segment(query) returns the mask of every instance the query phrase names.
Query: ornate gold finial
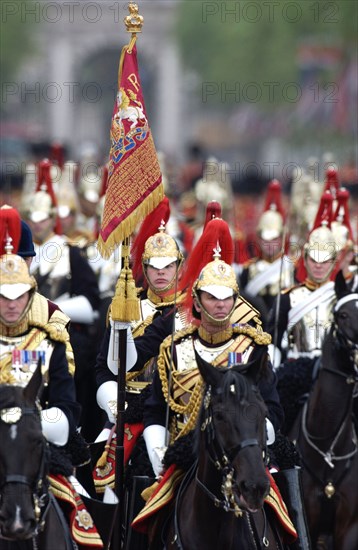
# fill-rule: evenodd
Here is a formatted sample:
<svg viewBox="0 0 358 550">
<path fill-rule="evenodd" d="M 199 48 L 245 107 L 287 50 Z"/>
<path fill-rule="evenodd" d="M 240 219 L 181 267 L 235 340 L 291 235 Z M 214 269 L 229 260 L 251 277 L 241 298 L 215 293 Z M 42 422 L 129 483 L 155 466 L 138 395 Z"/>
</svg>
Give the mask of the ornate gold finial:
<svg viewBox="0 0 358 550">
<path fill-rule="evenodd" d="M 125 22 L 127 32 L 134 33 L 140 33 L 143 25 L 144 18 L 139 13 L 138 5 L 135 3 L 129 2 L 128 7 L 130 14 L 124 18 L 124 24 Z"/>
</svg>

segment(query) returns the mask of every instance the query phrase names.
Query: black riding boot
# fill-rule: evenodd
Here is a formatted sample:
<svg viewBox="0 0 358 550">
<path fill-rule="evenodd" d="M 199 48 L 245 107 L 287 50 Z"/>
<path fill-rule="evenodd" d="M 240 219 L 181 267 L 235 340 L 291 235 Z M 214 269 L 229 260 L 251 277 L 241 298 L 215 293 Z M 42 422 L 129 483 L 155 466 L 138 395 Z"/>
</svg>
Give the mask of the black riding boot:
<svg viewBox="0 0 358 550">
<path fill-rule="evenodd" d="M 142 491 L 154 483 L 155 479 L 145 476 L 133 476 L 131 486 L 127 493 L 126 527 L 125 550 L 147 550 L 148 546 L 148 539 L 146 535 L 134 531 L 131 527 L 131 523 L 136 516 L 144 506 L 145 502 L 141 496 Z"/>
<path fill-rule="evenodd" d="M 289 515 L 295 527 L 298 534 L 298 540 L 288 547 L 293 550 L 311 550 L 311 543 L 309 535 L 303 498 L 301 475 L 301 467 L 294 467 L 296 468 L 284 469 L 272 474 L 279 488 L 288 510 Z"/>
</svg>

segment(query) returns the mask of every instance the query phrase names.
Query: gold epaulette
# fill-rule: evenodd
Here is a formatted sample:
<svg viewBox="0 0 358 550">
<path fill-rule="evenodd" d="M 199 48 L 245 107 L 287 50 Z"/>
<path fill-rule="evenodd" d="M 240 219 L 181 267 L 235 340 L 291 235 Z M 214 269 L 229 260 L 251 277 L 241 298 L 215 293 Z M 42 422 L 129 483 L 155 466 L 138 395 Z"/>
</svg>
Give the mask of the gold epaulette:
<svg viewBox="0 0 358 550">
<path fill-rule="evenodd" d="M 65 343 L 69 337 L 67 326 L 70 320 L 70 318 L 66 314 L 59 310 L 55 310 L 51 317 L 49 317 L 49 307 L 47 298 L 37 293 L 35 293 L 29 314 L 29 325 L 42 329 L 47 332 L 51 339 L 55 341 Z"/>
<path fill-rule="evenodd" d="M 238 325 L 233 327 L 233 335 L 239 335 L 241 334 L 247 336 L 253 340 L 256 344 L 261 345 L 269 345 L 273 339 L 269 333 L 262 331 L 261 327 L 254 327 L 248 324 L 244 325 Z"/>
<path fill-rule="evenodd" d="M 232 324 L 245 324 L 251 321 L 255 322 L 257 326 L 261 326 L 262 322 L 260 318 L 260 313 L 253 305 L 240 295 L 230 320 Z"/>
</svg>

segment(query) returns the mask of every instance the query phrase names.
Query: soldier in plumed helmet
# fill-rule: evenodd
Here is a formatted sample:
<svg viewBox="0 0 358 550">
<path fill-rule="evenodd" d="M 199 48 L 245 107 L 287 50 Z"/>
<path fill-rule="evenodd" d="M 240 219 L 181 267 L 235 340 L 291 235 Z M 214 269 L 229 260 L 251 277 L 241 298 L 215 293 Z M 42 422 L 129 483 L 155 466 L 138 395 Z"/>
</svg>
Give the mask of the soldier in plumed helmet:
<svg viewBox="0 0 358 550">
<path fill-rule="evenodd" d="M 282 196 L 281 183 L 277 180 L 272 180 L 269 184 L 264 209 L 257 223 L 257 240 L 254 247 L 256 255 L 245 263 L 239 280 L 241 289 L 250 297 L 260 297 L 263 301 L 268 314 L 278 293 L 283 288 L 290 286 L 294 281 L 294 270 L 293 263 L 287 255 L 282 255 L 282 248 L 286 249 L 283 239 L 288 240 L 284 234 L 285 214 L 282 203 Z"/>
<path fill-rule="evenodd" d="M 156 521 L 156 512 L 165 508 L 165 495 L 175 489 L 171 484 L 176 476 L 175 472 L 168 476 L 165 472 L 163 461 L 168 445 L 179 440 L 196 427 L 202 396 L 203 381 L 196 362 L 196 353 L 217 368 L 228 367 L 235 363 L 247 363 L 256 346 L 267 345 L 271 340 L 270 336 L 263 331 L 255 310 L 240 296 L 235 273 L 231 265 L 221 259 L 221 246 L 225 257 L 233 257 L 233 243 L 229 232 L 226 232 L 227 240 L 223 240 L 209 253 L 208 246 L 195 247 L 187 260 L 189 273 L 196 274 L 188 287 L 186 305 L 191 322 L 184 329 L 165 339 L 161 345 L 151 389 L 144 406 L 144 438 L 154 474 L 159 481 L 159 487 L 156 487 L 153 506 L 150 498 L 131 524 L 133 528 L 143 532 Z M 268 444 L 273 443 L 275 439 L 275 431 L 279 430 L 283 418 L 276 387 L 276 378 L 269 363 L 267 376 L 259 381 L 259 388 L 268 410 L 267 426 Z M 245 310 L 245 322 L 233 323 L 233 319 L 238 313 L 242 306 Z M 198 251 L 202 254 L 206 250 L 205 259 L 197 256 Z M 191 264 L 200 266 L 199 272 L 192 268 Z M 164 499 L 162 505 L 160 494 Z"/>
<path fill-rule="evenodd" d="M 46 382 L 43 400 L 42 421 L 44 434 L 50 442 L 63 447 L 67 442 L 71 431 L 75 430 L 79 419 L 80 407 L 76 400 L 73 376 L 73 360 L 70 364 L 66 348 L 67 334 L 65 330 L 61 330 L 61 325 L 49 321 L 47 300 L 43 301 L 37 292 L 36 280 L 29 272 L 28 267 L 24 259 L 15 254 L 19 246 L 21 231 L 21 221 L 15 210 L 8 208 L 9 216 L 1 215 L 1 248 L 0 269 L 1 273 L 0 292 L 0 318 L 1 336 L 0 373 L 1 383 L 26 385 L 35 370 L 39 357 L 42 362 L 42 371 Z"/>
<path fill-rule="evenodd" d="M 82 406 L 81 425 L 84 437 L 89 441 L 94 439 L 98 420 L 98 410 L 95 399 L 95 383 L 93 371 L 96 351 L 95 341 L 93 337 L 95 322 L 99 305 L 99 292 L 96 277 L 87 260 L 85 253 L 79 247 L 71 245 L 66 236 L 62 235 L 58 213 L 57 199 L 52 186 L 51 171 L 51 164 L 47 159 L 38 164 L 37 175 L 37 189 L 24 213 L 25 221 L 29 224 L 34 240 L 36 256 L 31 263 L 30 272 L 34 275 L 40 292 L 50 300 L 56 303 L 71 320 L 69 331 L 72 345 L 75 356 L 76 367 L 75 380 L 77 397 Z"/>
<path fill-rule="evenodd" d="M 282 359 L 296 359 L 300 357 L 308 357 L 312 358 L 320 356 L 323 338 L 330 319 L 331 308 L 335 298 L 334 285 L 330 279 L 336 264 L 337 254 L 337 245 L 333 234 L 330 228 L 332 212 L 332 195 L 328 192 L 324 192 L 314 226 L 303 248 L 303 252 L 297 266 L 296 275 L 299 283 L 283 290 L 279 300 L 279 311 L 276 319 L 275 304 L 271 311 L 270 332 L 274 336 L 276 323 L 276 342 L 277 348 L 282 354 Z"/>
<path fill-rule="evenodd" d="M 151 381 L 160 343 L 174 329 L 179 330 L 186 324 L 181 305 L 185 294 L 179 288 L 180 273 L 183 261 L 183 255 L 175 239 L 165 231 L 165 224 L 170 214 L 169 201 L 165 196 L 161 203 L 144 220 L 133 242 L 131 252 L 134 278 L 141 287 L 140 296 L 140 319 L 127 325 L 127 365 L 126 398 L 129 405 L 126 417 L 130 418 L 132 408 L 137 407 L 141 399 L 141 393 Z M 120 367 L 118 360 L 113 354 L 114 334 L 111 308 L 109 308 L 109 323 L 104 335 L 96 363 L 97 401 L 100 407 L 107 413 L 108 421 L 96 440 L 98 442 L 109 439 L 115 445 L 114 425 L 116 420 L 116 412 L 113 406 L 117 399 L 117 374 Z M 94 477 L 97 491 L 102 493 L 107 485 L 114 486 L 114 466 L 103 465 L 95 468 Z M 130 451 L 143 429 L 142 424 L 131 422 L 128 426 L 125 442 L 126 450 L 126 462 L 130 455 Z"/>
<path fill-rule="evenodd" d="M 184 408 L 188 401 L 186 397 L 197 395 L 198 400 L 202 396 L 198 389 L 202 383 L 201 375 L 186 377 L 185 372 L 196 367 L 195 350 L 206 360 L 219 367 L 227 364 L 230 353 L 237 358 L 232 362 L 248 362 L 253 346 L 271 342 L 270 336 L 262 331 L 262 327 L 257 317 L 257 311 L 241 298 L 233 268 L 221 259 L 221 248 L 218 243 L 212 252 L 213 259 L 204 266 L 188 290 L 186 305 L 188 309 L 188 315 L 193 322 L 174 335 L 174 349 L 171 386 L 168 391 L 168 376 L 171 359 L 171 336 L 163 341 L 158 359 L 158 369 L 155 373 L 150 395 L 145 403 L 144 418 L 144 437 L 154 473 L 157 477 L 162 471 L 162 454 L 158 453 L 158 449 L 163 449 L 167 440 L 166 430 L 170 429 L 170 437 L 171 441 L 187 433 L 195 426 L 196 418 L 192 411 L 198 411 L 198 407 L 192 407 L 192 401 L 187 412 L 183 413 L 179 420 L 174 407 L 170 406 L 170 426 L 165 427 L 165 408 L 170 396 L 179 395 L 177 403 Z M 281 409 L 275 387 L 275 378 L 274 373 L 261 388 L 269 410 L 271 432 L 274 438 L 274 428 L 279 429 L 282 420 Z M 233 323 L 233 319 L 242 306 L 245 311 L 245 322 Z M 203 264 L 195 255 L 196 247 L 188 261 L 197 264 Z M 180 387 L 182 391 L 176 392 L 176 383 Z M 229 244 L 221 242 L 224 248 Z M 189 385 L 185 388 L 186 378 Z M 209 253 L 207 249 L 206 260 Z"/>
<path fill-rule="evenodd" d="M 59 514 L 59 521 L 67 520 L 71 538 L 82 548 L 82 541 L 87 540 L 86 548 L 103 546 L 102 540 L 82 498 L 88 503 L 91 499 L 74 475 L 75 470 L 90 460 L 88 446 L 77 431 L 80 417 L 81 408 L 76 398 L 72 349 L 68 345 L 68 334 L 59 310 L 37 291 L 37 284 L 34 276 L 30 275 L 27 263 L 17 252 L 21 250 L 27 257 L 31 257 L 31 241 L 27 238 L 32 234 L 27 232 L 24 237 L 20 216 L 14 208 L 1 208 L 0 216 L 0 385 L 27 386 L 37 369 L 41 368 L 43 383 L 42 390 L 38 397 L 41 420 L 42 432 L 48 443 L 45 456 L 45 466 L 50 486 L 58 502 L 52 509 L 52 514 Z M 49 509 L 45 502 L 40 502 L 41 512 L 41 522 L 45 521 L 46 515 Z M 9 540 L 5 548 L 18 548 L 23 543 Z M 74 521 L 81 514 L 87 517 L 86 525 Z M 107 507 L 105 512 L 113 514 L 113 507 Z M 21 525 L 21 511 L 19 511 L 19 525 Z"/>
</svg>

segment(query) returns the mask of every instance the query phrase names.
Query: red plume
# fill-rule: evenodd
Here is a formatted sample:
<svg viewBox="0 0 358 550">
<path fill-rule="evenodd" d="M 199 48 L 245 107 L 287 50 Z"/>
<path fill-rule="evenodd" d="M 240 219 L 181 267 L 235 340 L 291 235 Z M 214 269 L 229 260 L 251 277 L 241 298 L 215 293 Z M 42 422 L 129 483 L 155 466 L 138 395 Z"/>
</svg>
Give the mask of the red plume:
<svg viewBox="0 0 358 550">
<path fill-rule="evenodd" d="M 222 209 L 221 204 L 217 201 L 213 200 L 208 203 L 206 208 L 206 212 L 203 230 L 205 230 L 205 228 L 208 222 L 214 218 L 221 218 L 222 213 Z"/>
<path fill-rule="evenodd" d="M 21 219 L 18 212 L 15 208 L 5 205 L 0 208 L 0 255 L 6 254 L 6 245 L 10 244 L 13 248 L 11 253 L 15 254 L 17 253 L 20 241 L 21 235 Z M 9 237 L 12 241 L 9 243 Z"/>
<path fill-rule="evenodd" d="M 274 179 L 269 182 L 268 186 L 265 200 L 264 211 L 270 210 L 274 205 L 276 210 L 276 211 L 280 213 L 283 219 L 285 218 L 285 212 L 284 208 L 282 204 L 282 192 L 281 183 L 276 179 Z"/>
<path fill-rule="evenodd" d="M 63 167 L 65 162 L 64 148 L 61 143 L 54 142 L 51 146 L 50 158 L 53 163 L 58 165 L 61 171 Z"/>
<path fill-rule="evenodd" d="M 338 174 L 337 170 L 333 168 L 329 168 L 326 172 L 326 178 L 325 183 L 324 192 L 329 191 L 332 195 L 335 199 L 339 189 L 339 185 Z"/>
<path fill-rule="evenodd" d="M 333 215 L 332 221 L 338 220 L 338 217 L 343 215 L 342 223 L 348 230 L 349 235 L 349 239 L 353 241 L 354 240 L 352 226 L 351 228 L 350 220 L 349 205 L 348 205 L 350 194 L 348 190 L 344 188 L 338 189 L 337 198 L 338 203 L 335 211 Z"/>
<path fill-rule="evenodd" d="M 328 191 L 324 191 L 321 197 L 320 203 L 312 229 L 309 233 L 307 239 L 307 243 L 311 234 L 314 230 L 322 226 L 322 222 L 327 222 L 327 226 L 329 229 L 331 228 L 333 199 L 332 194 Z M 306 270 L 304 263 L 304 258 L 303 253 L 298 261 L 295 274 L 296 278 L 299 282 L 303 282 L 306 278 L 307 275 Z"/>
<path fill-rule="evenodd" d="M 228 224 L 220 218 L 212 218 L 207 224 L 201 236 L 184 264 L 183 273 L 180 282 L 180 286 L 181 290 L 189 289 L 198 277 L 203 267 L 213 260 L 214 249 L 219 245 L 221 252 L 221 259 L 230 265 L 233 264 L 235 248 Z"/>
<path fill-rule="evenodd" d="M 44 159 L 38 163 L 37 172 L 37 183 L 36 192 L 43 191 L 50 195 L 52 204 L 52 206 L 56 208 L 58 204 L 56 196 L 54 192 L 52 183 L 51 174 L 51 168 L 52 164 L 48 159 Z M 56 224 L 54 229 L 55 233 L 59 235 L 62 234 L 62 230 L 59 216 L 57 214 L 56 219 Z"/>
<path fill-rule="evenodd" d="M 330 228 L 331 226 L 332 216 L 333 202 L 333 198 L 332 194 L 328 191 L 324 191 L 321 197 L 320 202 L 318 209 L 312 229 L 310 233 L 315 229 L 316 229 L 322 225 L 322 222 L 327 221 L 327 227 Z"/>
<path fill-rule="evenodd" d="M 162 200 L 152 212 L 146 216 L 142 223 L 138 232 L 134 239 L 131 247 L 132 269 L 133 275 L 137 284 L 142 284 L 143 273 L 142 272 L 142 257 L 147 239 L 157 233 L 163 220 L 166 225 L 170 216 L 170 208 L 169 199 L 165 196 Z"/>
</svg>

